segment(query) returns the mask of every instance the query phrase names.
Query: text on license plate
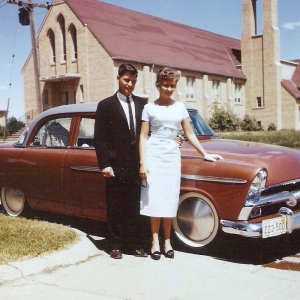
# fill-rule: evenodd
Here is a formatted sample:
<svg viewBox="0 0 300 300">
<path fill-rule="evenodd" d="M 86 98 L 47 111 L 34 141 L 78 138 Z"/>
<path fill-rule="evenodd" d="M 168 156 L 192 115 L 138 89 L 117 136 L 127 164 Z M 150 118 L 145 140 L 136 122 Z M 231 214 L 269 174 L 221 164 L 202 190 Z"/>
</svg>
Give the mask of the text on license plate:
<svg viewBox="0 0 300 300">
<path fill-rule="evenodd" d="M 262 221 L 262 238 L 266 238 L 284 234 L 286 233 L 286 216 L 279 216 L 281 217 L 274 218 L 267 220 Z"/>
</svg>

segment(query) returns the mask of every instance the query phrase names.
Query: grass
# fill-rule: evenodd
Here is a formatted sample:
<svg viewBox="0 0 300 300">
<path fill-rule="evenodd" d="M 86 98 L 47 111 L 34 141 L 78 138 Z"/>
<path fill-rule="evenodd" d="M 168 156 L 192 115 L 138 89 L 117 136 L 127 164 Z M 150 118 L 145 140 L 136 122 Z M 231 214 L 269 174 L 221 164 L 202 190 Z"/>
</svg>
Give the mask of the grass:
<svg viewBox="0 0 300 300">
<path fill-rule="evenodd" d="M 263 143 L 283 146 L 291 148 L 295 148 L 300 149 L 300 131 L 288 130 L 283 130 L 281 131 L 273 131 L 243 132 L 218 132 L 216 133 L 222 137 L 220 138 L 228 139 L 241 140 L 253 142 L 258 142 Z"/>
<path fill-rule="evenodd" d="M 27 219 L 19 217 L 20 218 L 13 218 L 3 214 L 0 214 L 0 264 L 4 264 L 8 262 L 20 260 L 26 258 L 30 258 L 65 248 L 75 242 L 77 238 L 76 232 L 67 227 L 62 225 L 50 223 L 45 221 Z"/>
</svg>

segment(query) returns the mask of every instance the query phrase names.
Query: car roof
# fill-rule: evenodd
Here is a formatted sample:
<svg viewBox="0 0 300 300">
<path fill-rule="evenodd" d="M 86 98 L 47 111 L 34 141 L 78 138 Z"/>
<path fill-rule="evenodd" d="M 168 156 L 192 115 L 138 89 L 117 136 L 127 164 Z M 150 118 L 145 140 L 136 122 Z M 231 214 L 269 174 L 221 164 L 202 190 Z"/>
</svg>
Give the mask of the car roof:
<svg viewBox="0 0 300 300">
<path fill-rule="evenodd" d="M 98 102 L 93 102 L 89 103 L 75 104 L 63 105 L 51 108 L 41 113 L 37 116 L 29 123 L 28 128 L 29 129 L 31 129 L 44 118 L 54 115 L 78 113 L 89 113 L 96 112 L 97 106 L 98 106 Z M 197 113 L 197 109 L 187 106 L 188 111 L 196 111 Z"/>
<path fill-rule="evenodd" d="M 73 114 L 88 113 L 95 113 L 97 109 L 98 103 L 99 102 L 92 102 L 88 103 L 76 104 L 63 105 L 51 108 L 41 113 L 37 116 L 28 124 L 26 132 L 31 131 L 42 119 L 53 116 L 58 115 L 56 116 L 63 115 Z M 197 109 L 193 108 L 189 106 L 185 106 L 189 112 L 197 112 Z M 27 143 L 29 136 L 26 136 L 22 144 Z"/>
<path fill-rule="evenodd" d="M 34 126 L 42 119 L 49 116 L 54 115 L 73 113 L 90 112 L 96 112 L 98 102 L 93 102 L 93 103 L 73 104 L 59 106 L 51 108 L 43 112 L 36 117 L 30 122 L 29 126 L 32 127 Z"/>
<path fill-rule="evenodd" d="M 98 102 L 90 102 L 92 103 L 75 104 L 63 105 L 51 108 L 43 112 L 33 119 L 30 124 L 31 125 L 30 127 L 34 126 L 37 123 L 42 119 L 49 116 L 59 114 L 71 113 L 92 112 L 96 112 Z M 189 111 L 197 111 L 197 109 L 187 106 L 186 106 Z"/>
</svg>

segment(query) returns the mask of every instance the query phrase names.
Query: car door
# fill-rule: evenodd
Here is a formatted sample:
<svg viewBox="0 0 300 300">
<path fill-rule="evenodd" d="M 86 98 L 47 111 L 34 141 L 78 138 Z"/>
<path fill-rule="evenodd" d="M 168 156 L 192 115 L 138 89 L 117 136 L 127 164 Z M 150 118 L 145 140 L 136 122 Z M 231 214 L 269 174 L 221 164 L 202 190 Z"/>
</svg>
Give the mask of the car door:
<svg viewBox="0 0 300 300">
<path fill-rule="evenodd" d="M 24 179 L 27 200 L 31 203 L 31 205 L 37 208 L 60 212 L 66 212 L 62 182 L 63 178 L 63 166 L 64 158 L 67 152 L 68 141 L 71 122 L 71 117 L 65 117 L 63 118 L 57 118 L 48 120 L 38 125 L 38 128 L 35 130 L 36 134 L 32 136 L 28 147 L 23 149 L 19 157 L 19 164 L 23 169 L 22 171 L 24 175 L 27 174 Z"/>
<path fill-rule="evenodd" d="M 63 181 L 64 197 L 66 200 L 66 208 L 69 213 L 91 218 L 100 219 L 106 219 L 105 185 L 105 180 L 99 171 L 94 145 L 94 118 L 90 117 L 78 118 L 78 124 L 74 141 L 74 145 L 70 146 L 64 158 L 63 175 Z"/>
</svg>

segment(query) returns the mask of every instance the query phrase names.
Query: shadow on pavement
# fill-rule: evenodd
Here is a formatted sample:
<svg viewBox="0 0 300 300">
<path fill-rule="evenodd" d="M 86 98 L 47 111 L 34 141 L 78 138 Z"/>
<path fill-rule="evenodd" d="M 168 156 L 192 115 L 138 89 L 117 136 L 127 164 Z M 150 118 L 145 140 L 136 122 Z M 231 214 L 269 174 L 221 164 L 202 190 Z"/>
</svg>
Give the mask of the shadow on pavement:
<svg viewBox="0 0 300 300">
<path fill-rule="evenodd" d="M 296 231 L 291 234 L 282 236 L 264 239 L 252 239 L 233 235 L 223 234 L 221 239 L 210 249 L 204 253 L 200 253 L 193 249 L 184 246 L 177 243 L 173 243 L 174 249 L 180 251 L 198 255 L 202 254 L 208 256 L 214 257 L 216 259 L 242 264 L 248 264 L 261 265 L 273 262 L 287 256 L 291 256 L 300 253 L 300 231 Z M 104 222 L 68 216 L 45 212 L 34 212 L 29 218 L 42 220 L 54 223 L 62 224 L 79 230 L 85 233 L 92 243 L 99 249 L 108 253 L 108 244 L 107 239 L 108 233 L 106 223 Z M 143 219 L 140 226 L 143 234 L 140 238 L 142 247 L 149 253 L 150 249 L 151 241 L 150 227 L 147 219 Z M 92 236 L 101 237 L 100 240 Z"/>
<path fill-rule="evenodd" d="M 106 240 L 108 239 L 96 239 L 92 236 L 91 235 L 87 235 L 87 238 L 94 244 L 96 248 L 105 252 L 108 254 L 109 254 L 110 250 L 108 241 Z"/>
<path fill-rule="evenodd" d="M 300 232 L 296 230 L 293 234 L 264 239 L 254 239 L 231 235 L 223 235 L 222 239 L 213 247 L 206 252 L 205 255 L 213 257 L 216 259 L 229 261 L 234 263 L 245 264 L 263 265 L 277 260 L 281 260 L 283 257 L 295 255 L 300 252 Z M 184 252 L 189 252 L 186 248 Z M 191 252 L 196 253 L 193 249 Z M 178 246 L 178 250 L 182 249 Z"/>
</svg>

